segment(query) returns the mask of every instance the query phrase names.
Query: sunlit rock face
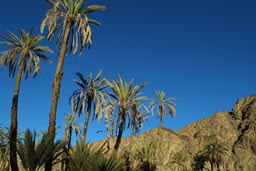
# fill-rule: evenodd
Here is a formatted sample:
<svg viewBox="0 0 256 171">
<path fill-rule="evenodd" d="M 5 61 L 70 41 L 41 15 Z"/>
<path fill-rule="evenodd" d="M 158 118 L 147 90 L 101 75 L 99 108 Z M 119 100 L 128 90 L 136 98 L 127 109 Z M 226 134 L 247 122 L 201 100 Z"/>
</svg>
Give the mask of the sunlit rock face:
<svg viewBox="0 0 256 171">
<path fill-rule="evenodd" d="M 177 165 L 173 164 L 173 157 L 175 153 L 182 151 L 185 156 L 186 154 L 186 162 L 183 163 L 190 171 L 193 157 L 197 152 L 203 149 L 204 144 L 212 140 L 216 140 L 225 144 L 228 149 L 227 155 L 221 165 L 220 169 L 224 171 L 255 171 L 256 167 L 256 95 L 244 98 L 237 101 L 231 112 L 226 111 L 222 112 L 218 112 L 206 118 L 190 124 L 180 130 L 176 131 L 167 128 L 159 129 L 153 129 L 136 136 L 122 139 L 119 153 L 121 153 L 125 150 L 134 151 L 146 146 L 147 144 L 152 143 L 156 146 L 155 156 L 155 160 L 158 170 L 167 171 L 177 169 Z M 108 148 L 113 149 L 115 140 L 111 138 Z M 98 143 L 102 143 L 106 140 L 94 143 L 98 147 Z M 205 167 L 211 168 L 208 163 Z"/>
</svg>

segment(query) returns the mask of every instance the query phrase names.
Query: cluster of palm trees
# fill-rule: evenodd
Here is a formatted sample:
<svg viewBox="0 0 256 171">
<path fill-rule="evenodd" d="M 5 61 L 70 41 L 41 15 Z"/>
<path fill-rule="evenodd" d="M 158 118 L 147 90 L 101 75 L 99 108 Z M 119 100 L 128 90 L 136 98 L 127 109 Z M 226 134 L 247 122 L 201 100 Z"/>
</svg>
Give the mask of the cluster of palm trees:
<svg viewBox="0 0 256 171">
<path fill-rule="evenodd" d="M 120 145 L 121 141 L 122 135 L 126 127 L 129 128 L 131 127 L 132 135 L 138 134 L 140 130 L 144 121 L 148 119 L 149 115 L 149 111 L 147 106 L 142 102 L 146 100 L 151 100 L 149 108 L 151 108 L 154 114 L 155 108 L 153 107 L 157 106 L 157 112 L 160 119 L 160 128 L 162 128 L 163 117 L 169 115 L 174 116 L 176 111 L 174 107 L 173 98 L 166 98 L 164 91 L 156 91 L 157 99 L 151 99 L 141 94 L 141 90 L 145 87 L 147 83 L 145 82 L 139 85 L 134 85 L 135 80 L 133 78 L 129 83 L 123 80 L 119 74 L 117 80 L 109 81 L 106 77 L 102 79 L 100 78 L 102 74 L 102 70 L 101 69 L 94 79 L 91 72 L 89 76 L 89 80 L 80 73 L 76 73 L 79 79 L 80 80 L 73 80 L 74 83 L 78 85 L 79 88 L 74 91 L 71 95 L 69 100 L 72 107 L 73 114 L 69 117 L 81 116 L 81 114 L 85 113 L 85 120 L 82 133 L 81 142 L 86 144 L 86 138 L 87 130 L 90 118 L 100 120 L 104 117 L 106 127 L 110 136 L 116 132 L 116 142 L 113 148 L 117 151 Z M 111 91 L 106 91 L 109 89 Z M 91 116 L 89 115 L 94 114 Z"/>
<path fill-rule="evenodd" d="M 214 171 L 214 169 L 215 167 L 217 171 L 220 171 L 220 167 L 223 163 L 224 159 L 228 156 L 228 149 L 226 145 L 222 142 L 220 142 L 216 140 L 212 140 L 212 141 L 207 142 L 204 146 L 202 150 L 195 154 L 194 159 L 193 157 L 192 169 L 196 171 L 204 171 L 206 168 L 206 164 L 209 163 L 210 165 L 210 171 Z"/>
<path fill-rule="evenodd" d="M 141 95 L 141 90 L 146 86 L 146 82 L 135 86 L 133 78 L 129 83 L 123 81 L 120 75 L 116 81 L 109 81 L 105 78 L 100 80 L 101 70 L 94 79 L 91 73 L 88 81 L 81 73 L 77 73 L 79 80 L 73 80 L 80 88 L 73 93 L 70 98 L 70 102 L 72 105 L 72 116 L 76 114 L 80 115 L 85 112 L 86 117 L 83 129 L 81 142 L 85 145 L 86 139 L 86 134 L 91 113 L 93 110 L 93 119 L 96 118 L 100 119 L 104 117 L 109 134 L 113 134 L 115 129 L 118 133 L 114 150 L 118 150 L 125 127 L 128 119 L 127 126 L 132 128 L 132 134 L 138 133 L 142 125 L 142 123 L 147 117 L 147 108 L 141 101 L 148 99 L 146 96 Z M 53 38 L 56 37 L 56 43 L 59 51 L 58 56 L 58 60 L 52 86 L 52 97 L 49 115 L 49 123 L 47 133 L 44 138 L 46 139 L 48 145 L 54 145 L 55 141 L 56 127 L 56 113 L 60 96 L 61 82 L 63 74 L 63 63 L 68 52 L 76 53 L 79 48 L 80 56 L 86 47 L 90 48 L 92 44 L 91 33 L 92 35 L 90 24 L 101 25 L 98 21 L 88 18 L 87 14 L 98 11 L 102 11 L 106 7 L 99 5 L 95 5 L 85 6 L 85 0 L 46 0 L 51 6 L 42 22 L 40 29 L 42 34 L 46 26 L 48 31 L 46 36 L 48 41 L 52 42 Z M 11 114 L 11 121 L 9 133 L 10 147 L 10 162 L 12 171 L 18 171 L 17 155 L 18 103 L 20 87 L 22 78 L 27 78 L 32 74 L 34 78 L 38 72 L 42 72 L 41 63 L 41 59 L 51 64 L 52 62 L 45 54 L 54 52 L 48 46 L 40 45 L 44 38 L 42 35 L 35 35 L 33 29 L 27 32 L 21 28 L 19 36 L 10 31 L 7 31 L 7 36 L 1 34 L 0 37 L 3 41 L 0 44 L 11 47 L 1 53 L 0 62 L 3 66 L 8 68 L 9 77 L 15 77 L 16 79 L 12 101 Z M 150 105 L 153 111 L 156 105 L 159 105 L 157 111 L 162 128 L 162 119 L 165 114 L 175 116 L 175 108 L 171 98 L 166 98 L 165 93 L 161 91 L 156 91 L 159 101 L 153 100 Z M 54 154 L 52 153 L 45 162 L 45 170 L 52 171 L 52 163 L 54 159 Z M 72 123 L 75 117 L 71 117 L 67 127 L 67 132 L 69 132 L 67 139 L 71 138 L 72 130 Z M 110 88 L 112 92 L 104 92 L 105 88 Z M 26 134 L 27 137 L 33 137 L 29 134 Z"/>
</svg>

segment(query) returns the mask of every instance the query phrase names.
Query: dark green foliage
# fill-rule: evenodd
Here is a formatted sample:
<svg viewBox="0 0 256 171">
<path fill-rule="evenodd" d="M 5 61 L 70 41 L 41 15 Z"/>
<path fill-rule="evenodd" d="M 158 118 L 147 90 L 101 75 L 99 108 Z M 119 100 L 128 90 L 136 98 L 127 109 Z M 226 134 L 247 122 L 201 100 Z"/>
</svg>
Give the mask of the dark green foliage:
<svg viewBox="0 0 256 171">
<path fill-rule="evenodd" d="M 198 152 L 198 154 L 197 152 L 193 158 L 191 166 L 193 171 L 202 171 L 204 170 L 206 166 L 205 167 L 207 160 L 206 156 L 205 156 L 200 152 Z"/>
<path fill-rule="evenodd" d="M 180 152 L 175 152 L 172 156 L 171 164 L 172 168 L 178 171 L 187 171 L 188 169 L 187 165 L 186 164 L 187 160 L 188 162 L 188 158 L 187 154 L 182 151 L 178 151 Z"/>
<path fill-rule="evenodd" d="M 214 167 L 216 167 L 218 171 L 220 170 L 220 169 L 221 164 L 223 164 L 224 159 L 227 155 L 228 149 L 225 144 L 216 140 L 214 141 L 210 141 L 204 145 L 202 152 L 201 152 L 203 156 L 205 156 L 207 162 L 209 162 L 211 167 L 211 171 L 215 170 L 214 169 Z"/>
<path fill-rule="evenodd" d="M 107 102 L 105 98 L 106 94 L 104 93 L 104 89 L 107 88 L 107 84 L 106 86 L 104 79 L 106 78 L 100 79 L 100 78 L 102 74 L 103 70 L 100 70 L 94 79 L 92 72 L 91 74 L 90 72 L 89 79 L 85 77 L 80 73 L 76 73 L 77 77 L 78 76 L 79 80 L 73 80 L 73 82 L 77 84 L 80 88 L 76 90 L 71 95 L 69 100 L 72 105 L 72 113 L 76 114 L 80 117 L 81 114 L 85 112 L 85 119 L 82 136 L 81 141 L 86 144 L 86 136 L 90 118 L 91 112 L 92 110 L 93 112 L 93 119 L 96 118 L 101 119 L 104 108 L 105 107 Z"/>
<path fill-rule="evenodd" d="M 156 147 L 153 143 L 149 143 L 147 146 L 140 148 L 142 149 L 137 150 L 134 156 L 135 161 L 137 161 L 137 165 L 135 162 L 135 166 L 136 170 L 141 171 L 155 171 L 157 166 L 155 160 Z"/>
<path fill-rule="evenodd" d="M 65 147 L 65 143 L 59 140 L 57 141 L 53 144 L 49 140 L 45 134 L 40 141 L 36 143 L 36 132 L 32 133 L 28 128 L 25 134 L 24 140 L 18 143 L 18 153 L 20 157 L 23 166 L 26 171 L 34 171 L 38 170 L 43 167 L 45 163 L 49 161 L 49 156 L 53 156 L 53 160 L 57 163 L 58 158 L 63 152 L 63 148 Z"/>
<path fill-rule="evenodd" d="M 125 165 L 123 161 L 121 160 L 114 154 L 108 157 L 104 157 L 102 153 L 100 153 L 96 155 L 96 168 L 98 168 L 98 171 L 122 171 L 125 167 Z"/>
<path fill-rule="evenodd" d="M 93 160 L 91 156 L 91 150 L 88 144 L 81 143 L 77 142 L 75 147 L 72 148 L 69 153 L 69 163 L 68 168 L 69 170 L 80 171 L 87 170 L 91 170 L 95 168 L 95 165 Z"/>
<path fill-rule="evenodd" d="M 9 143 L 8 128 L 4 128 L 0 127 L 0 170 L 3 171 L 9 171 L 10 165 L 9 156 L 8 158 L 9 150 Z"/>
<path fill-rule="evenodd" d="M 89 145 L 82 142 L 77 142 L 76 146 L 71 149 L 69 154 L 70 158 L 69 164 L 68 166 L 68 170 L 73 171 L 85 171 L 83 170 L 90 171 L 120 171 L 124 168 L 124 164 L 123 161 L 119 159 L 116 155 L 111 155 L 108 157 L 103 155 L 103 147 L 100 147 L 100 149 L 93 151 Z"/>
</svg>

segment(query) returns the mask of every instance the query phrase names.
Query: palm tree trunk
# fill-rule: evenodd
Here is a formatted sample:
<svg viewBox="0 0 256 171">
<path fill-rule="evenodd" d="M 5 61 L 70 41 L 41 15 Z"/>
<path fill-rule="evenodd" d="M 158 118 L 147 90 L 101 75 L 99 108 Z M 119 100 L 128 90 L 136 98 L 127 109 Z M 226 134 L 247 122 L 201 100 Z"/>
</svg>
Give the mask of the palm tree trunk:
<svg viewBox="0 0 256 171">
<path fill-rule="evenodd" d="M 162 129 L 163 127 L 163 117 L 160 117 L 160 127 L 158 127 Z"/>
<path fill-rule="evenodd" d="M 86 143 L 86 139 L 87 131 L 89 123 L 91 110 L 92 102 L 91 104 L 92 101 L 89 97 L 88 102 L 88 107 L 87 108 L 85 121 L 83 130 L 83 134 L 81 140 L 84 145 Z"/>
<path fill-rule="evenodd" d="M 213 164 L 211 161 L 210 166 L 211 164 L 211 171 L 213 171 L 213 167 L 214 169 Z"/>
<path fill-rule="evenodd" d="M 121 121 L 119 127 L 117 138 L 116 143 L 114 147 L 114 148 L 117 152 L 121 143 L 122 134 L 124 129 L 124 127 L 126 116 L 127 115 L 123 114 L 121 116 Z"/>
<path fill-rule="evenodd" d="M 51 109 L 49 115 L 49 121 L 48 132 L 47 134 L 48 138 L 52 140 L 52 143 L 54 143 L 55 134 L 56 116 L 58 102 L 60 95 L 60 87 L 63 73 L 62 70 L 63 65 L 67 48 L 70 31 L 72 24 L 71 22 L 68 22 L 66 26 L 64 34 L 63 41 L 59 54 L 59 56 L 54 79 L 52 85 L 52 96 Z M 46 171 L 51 171 L 52 169 L 52 156 L 51 159 L 50 158 L 49 163 L 46 163 L 45 168 Z"/>
<path fill-rule="evenodd" d="M 22 63 L 19 67 L 18 73 L 17 73 L 15 86 L 14 93 L 12 101 L 11 116 L 10 134 L 10 158 L 11 170 L 13 171 L 17 171 L 19 170 L 17 162 L 17 133 L 18 121 L 17 117 L 18 113 L 18 100 L 20 88 L 20 86 L 22 75 L 22 69 L 23 71 Z"/>
</svg>

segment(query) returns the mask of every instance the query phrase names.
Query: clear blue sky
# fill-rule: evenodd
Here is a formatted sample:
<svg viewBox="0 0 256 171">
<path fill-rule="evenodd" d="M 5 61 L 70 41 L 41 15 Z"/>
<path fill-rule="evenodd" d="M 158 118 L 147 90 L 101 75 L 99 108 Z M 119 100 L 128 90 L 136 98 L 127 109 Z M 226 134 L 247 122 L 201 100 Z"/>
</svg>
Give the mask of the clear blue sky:
<svg viewBox="0 0 256 171">
<path fill-rule="evenodd" d="M 65 123 L 65 114 L 71 112 L 71 108 L 68 103 L 68 99 L 71 93 L 78 87 L 71 80 L 76 78 L 75 73 L 80 72 L 87 76 L 90 72 L 95 74 L 101 69 L 105 70 L 103 74 L 111 80 L 116 79 L 118 73 L 127 81 L 134 77 L 137 84 L 148 81 L 149 83 L 142 92 L 149 97 L 155 97 L 154 90 L 164 90 L 168 96 L 176 97 L 177 116 L 173 119 L 169 118 L 164 121 L 164 126 L 176 130 L 180 129 L 190 123 L 209 116 L 218 111 L 231 110 L 237 99 L 254 94 L 256 89 L 256 0 L 167 0 L 86 0 L 90 4 L 101 4 L 107 7 L 106 11 L 93 14 L 89 16 L 103 23 L 100 27 L 93 27 L 93 47 L 89 50 L 85 50 L 82 56 L 74 55 L 68 55 L 64 65 L 64 77 L 62 82 L 61 97 L 58 108 L 57 119 L 57 124 L 63 128 Z M 51 84 L 56 66 L 57 52 L 53 42 L 50 46 L 56 53 L 48 56 L 55 62 L 50 65 L 43 64 L 43 74 L 39 74 L 35 79 L 30 78 L 22 82 L 20 94 L 19 113 L 19 127 L 23 131 L 27 128 L 39 130 L 46 130 L 48 125 L 48 116 L 51 99 Z M 2 1 L 0 13 L 1 19 L 0 34 L 7 34 L 3 31 L 8 29 L 17 34 L 19 29 L 24 28 L 28 30 L 34 26 L 35 33 L 39 33 L 39 26 L 46 12 L 50 7 L 44 0 Z M 15 79 L 8 78 L 8 72 L 1 67 L 0 72 L 0 123 L 9 127 L 11 102 L 14 87 Z M 97 130 L 104 129 L 104 123 L 99 124 L 95 122 L 90 124 L 88 139 L 92 141 L 106 137 L 106 133 L 96 134 Z M 159 120 L 155 117 L 151 117 L 149 121 L 145 122 L 142 132 L 159 126 Z M 58 133 L 59 138 L 64 133 L 61 128 Z M 125 135 L 129 135 L 131 130 L 126 130 Z M 83 114 L 81 121 L 85 120 Z M 0 50 L 4 49 L 1 45 Z"/>
</svg>

